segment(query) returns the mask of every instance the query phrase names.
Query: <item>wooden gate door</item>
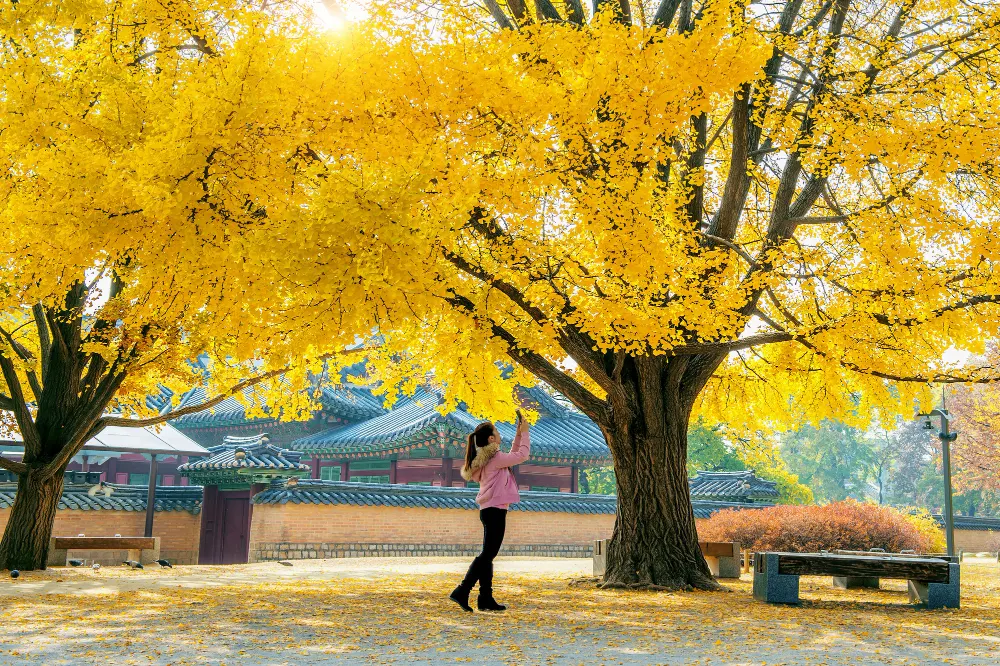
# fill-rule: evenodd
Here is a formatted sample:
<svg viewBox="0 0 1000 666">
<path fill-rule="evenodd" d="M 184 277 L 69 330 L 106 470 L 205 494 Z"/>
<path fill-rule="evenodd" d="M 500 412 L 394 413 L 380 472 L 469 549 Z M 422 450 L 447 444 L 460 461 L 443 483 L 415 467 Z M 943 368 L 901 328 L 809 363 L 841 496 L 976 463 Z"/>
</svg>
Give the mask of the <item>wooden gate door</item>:
<svg viewBox="0 0 1000 666">
<path fill-rule="evenodd" d="M 251 490 L 219 490 L 217 486 L 206 486 L 203 507 L 202 528 L 199 564 L 239 564 L 248 562 L 249 554 L 249 540 L 251 521 Z"/>
<path fill-rule="evenodd" d="M 231 491 L 221 493 L 223 504 L 221 551 L 219 560 L 219 564 L 239 564 L 248 562 L 250 522 L 250 491 Z"/>
</svg>

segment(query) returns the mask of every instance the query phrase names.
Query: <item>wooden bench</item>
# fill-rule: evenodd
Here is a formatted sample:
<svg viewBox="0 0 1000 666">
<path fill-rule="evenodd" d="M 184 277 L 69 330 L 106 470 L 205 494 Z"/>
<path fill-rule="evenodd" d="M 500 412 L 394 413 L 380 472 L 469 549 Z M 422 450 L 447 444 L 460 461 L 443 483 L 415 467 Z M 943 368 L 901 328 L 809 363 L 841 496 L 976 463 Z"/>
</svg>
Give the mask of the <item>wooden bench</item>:
<svg viewBox="0 0 1000 666">
<path fill-rule="evenodd" d="M 916 555 L 890 555 L 879 553 L 846 554 L 838 553 L 787 553 L 761 552 L 755 554 L 753 586 L 753 598 L 770 603 L 799 604 L 799 575 L 813 575 L 852 578 L 887 578 L 908 580 L 909 601 L 920 603 L 931 608 L 960 608 L 960 564 L 943 559 Z"/>
<path fill-rule="evenodd" d="M 50 538 L 47 566 L 66 566 L 69 558 L 69 551 L 76 550 L 127 551 L 127 560 L 138 561 L 145 565 L 152 563 L 160 558 L 160 537 L 94 537 L 79 536 L 75 537 L 54 537 Z"/>
<path fill-rule="evenodd" d="M 718 578 L 740 578 L 740 546 L 738 542 L 700 542 L 699 546 L 712 574 Z M 599 577 L 604 576 L 606 569 L 607 546 L 609 540 L 595 540 L 593 559 L 593 575 Z"/>
<path fill-rule="evenodd" d="M 833 576 L 833 586 L 843 589 L 880 589 L 880 578 L 876 576 Z M 943 554 L 917 554 L 911 551 L 889 554 L 895 558 L 924 558 L 939 559 L 951 562 L 960 562 L 960 556 L 950 556 Z M 873 549 L 869 551 L 834 550 L 829 552 L 834 554 L 867 557 L 878 557 L 887 555 L 883 549 Z"/>
</svg>

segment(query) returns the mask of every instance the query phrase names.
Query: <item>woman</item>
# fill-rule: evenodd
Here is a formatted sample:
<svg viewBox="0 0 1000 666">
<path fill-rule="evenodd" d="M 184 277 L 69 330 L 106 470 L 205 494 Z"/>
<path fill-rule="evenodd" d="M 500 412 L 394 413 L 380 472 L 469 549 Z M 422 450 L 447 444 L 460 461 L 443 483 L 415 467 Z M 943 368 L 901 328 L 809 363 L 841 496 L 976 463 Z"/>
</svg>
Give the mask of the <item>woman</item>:
<svg viewBox="0 0 1000 666">
<path fill-rule="evenodd" d="M 478 580 L 480 588 L 477 604 L 479 611 L 504 611 L 506 607 L 496 602 L 492 595 L 493 561 L 501 547 L 504 536 L 507 510 L 509 505 L 519 501 L 518 487 L 510 468 L 527 460 L 530 453 L 530 440 L 527 424 L 518 411 L 517 430 L 510 453 L 499 452 L 501 438 L 495 426 L 489 422 L 482 423 L 469 435 L 465 463 L 460 473 L 465 480 L 478 482 L 480 486 L 476 501 L 480 508 L 480 518 L 484 529 L 483 550 L 473 561 L 462 583 L 451 593 L 450 598 L 468 612 L 472 612 L 469 602 L 470 592 Z"/>
</svg>

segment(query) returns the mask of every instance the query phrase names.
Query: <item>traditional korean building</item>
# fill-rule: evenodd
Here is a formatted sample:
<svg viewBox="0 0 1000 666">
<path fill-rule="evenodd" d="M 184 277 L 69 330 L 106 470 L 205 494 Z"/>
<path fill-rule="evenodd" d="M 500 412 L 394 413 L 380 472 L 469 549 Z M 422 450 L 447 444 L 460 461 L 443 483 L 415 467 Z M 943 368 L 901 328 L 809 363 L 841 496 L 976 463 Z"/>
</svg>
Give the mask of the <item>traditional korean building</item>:
<svg viewBox="0 0 1000 666">
<path fill-rule="evenodd" d="M 179 418 L 171 424 L 205 447 L 217 446 L 226 437 L 252 437 L 267 432 L 269 444 L 300 453 L 311 478 L 332 481 L 462 487 L 466 485 L 460 474 L 468 434 L 480 421 L 461 408 L 443 415 L 438 410 L 442 397 L 430 390 L 421 390 L 414 396 L 398 400 L 390 410 L 367 388 L 344 381 L 336 386 L 321 386 L 318 401 L 321 407 L 306 421 L 286 423 L 275 417 L 247 418 L 244 403 L 255 404 L 257 397 L 248 390 L 243 402 L 230 398 L 209 410 Z M 522 401 L 540 414 L 532 429 L 532 457 L 513 471 L 522 490 L 578 493 L 581 469 L 611 464 L 610 453 L 598 426 L 571 407 L 564 405 L 539 387 L 522 389 Z M 181 408 L 206 399 L 201 388 L 186 392 L 175 405 L 166 391 L 149 404 L 165 410 Z M 498 424 L 499 431 L 508 445 L 515 434 L 514 424 Z M 363 365 L 344 371 L 358 377 Z"/>
<path fill-rule="evenodd" d="M 694 478 L 689 480 L 692 501 L 722 503 L 734 503 L 743 506 L 750 504 L 772 505 L 779 496 L 776 482 L 764 480 L 756 476 L 754 471 L 742 471 L 711 472 L 699 471 Z"/>
<path fill-rule="evenodd" d="M 313 478 L 334 481 L 359 481 L 371 483 L 458 487 L 467 485 L 460 475 L 468 435 L 481 421 L 460 408 L 443 415 L 439 411 L 440 395 L 423 390 L 413 397 L 402 400 L 390 411 L 370 419 L 344 426 L 333 427 L 293 440 L 288 447 L 309 455 Z M 527 462 L 512 469 L 520 489 L 544 492 L 578 492 L 580 469 L 610 464 L 610 453 L 599 428 L 585 416 L 561 404 L 538 387 L 522 390 L 523 403 L 538 412 L 540 418 L 531 427 L 531 455 Z M 508 446 L 515 434 L 515 425 L 500 423 L 496 426 Z"/>
<path fill-rule="evenodd" d="M 221 445 L 210 447 L 208 457 L 180 465 L 177 470 L 196 484 L 204 487 L 198 558 L 198 564 L 225 564 L 246 563 L 248 559 L 253 508 L 252 497 L 265 489 L 275 479 L 292 480 L 308 474 L 311 467 L 300 462 L 301 453 L 283 449 L 271 443 L 267 434 L 248 437 L 225 436 Z"/>
</svg>

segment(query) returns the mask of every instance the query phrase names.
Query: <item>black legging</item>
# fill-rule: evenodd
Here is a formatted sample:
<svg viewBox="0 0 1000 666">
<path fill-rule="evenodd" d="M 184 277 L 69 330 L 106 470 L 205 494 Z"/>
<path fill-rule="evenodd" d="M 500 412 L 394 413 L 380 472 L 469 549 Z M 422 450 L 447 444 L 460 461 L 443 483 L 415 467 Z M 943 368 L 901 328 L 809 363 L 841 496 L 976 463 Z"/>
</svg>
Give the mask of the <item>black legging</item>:
<svg viewBox="0 0 1000 666">
<path fill-rule="evenodd" d="M 502 546 L 505 530 L 507 510 L 499 508 L 491 507 L 480 510 L 480 519 L 483 525 L 484 531 L 483 545 L 481 553 L 473 560 L 461 586 L 470 591 L 478 580 L 480 587 L 480 596 L 484 595 L 488 598 L 492 595 L 493 561 Z"/>
</svg>

